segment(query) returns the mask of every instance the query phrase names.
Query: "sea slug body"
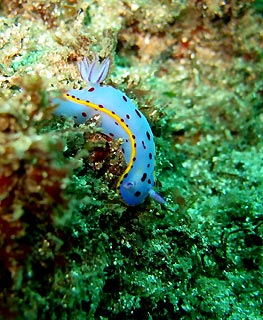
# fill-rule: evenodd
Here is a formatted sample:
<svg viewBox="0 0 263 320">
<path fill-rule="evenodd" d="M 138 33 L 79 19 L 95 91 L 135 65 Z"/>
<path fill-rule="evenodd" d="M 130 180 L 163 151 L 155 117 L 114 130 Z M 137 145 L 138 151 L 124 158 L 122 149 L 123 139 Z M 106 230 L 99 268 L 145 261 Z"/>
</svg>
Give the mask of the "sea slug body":
<svg viewBox="0 0 263 320">
<path fill-rule="evenodd" d="M 107 75 L 111 59 L 107 58 L 100 63 L 96 55 L 92 61 L 85 58 L 78 64 L 79 70 L 83 80 L 87 83 L 87 87 L 82 90 L 71 90 L 64 95 L 64 99 L 55 99 L 54 103 L 58 105 L 54 113 L 60 115 L 71 117 L 79 124 L 83 123 L 97 113 L 101 116 L 101 124 L 102 132 L 113 139 L 123 138 L 122 150 L 127 164 L 127 168 L 121 176 L 117 184 L 117 190 L 124 202 L 130 206 L 135 206 L 141 204 L 145 199 L 149 195 L 158 202 L 165 203 L 165 200 L 157 193 L 153 190 L 154 182 L 155 150 L 154 140 L 152 132 L 148 122 L 143 114 L 139 111 L 131 100 L 121 91 L 112 87 L 101 84 Z"/>
</svg>

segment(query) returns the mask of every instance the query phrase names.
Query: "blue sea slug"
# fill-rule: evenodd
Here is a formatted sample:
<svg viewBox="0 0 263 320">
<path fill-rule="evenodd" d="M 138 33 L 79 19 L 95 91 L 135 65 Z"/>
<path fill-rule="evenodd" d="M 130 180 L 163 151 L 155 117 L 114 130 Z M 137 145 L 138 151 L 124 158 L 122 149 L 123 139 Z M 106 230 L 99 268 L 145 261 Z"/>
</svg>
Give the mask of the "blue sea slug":
<svg viewBox="0 0 263 320">
<path fill-rule="evenodd" d="M 135 206 L 141 204 L 148 195 L 160 203 L 165 203 L 165 200 L 157 193 L 153 190 L 154 182 L 155 152 L 154 137 L 148 122 L 143 114 L 138 110 L 134 104 L 123 92 L 110 86 L 101 84 L 106 77 L 109 69 L 110 59 L 106 58 L 100 63 L 96 55 L 91 61 L 85 57 L 78 65 L 79 70 L 83 80 L 87 83 L 87 87 L 82 90 L 71 90 L 64 95 L 64 99 L 55 99 L 54 103 L 59 105 L 55 110 L 55 114 L 71 117 L 79 124 L 83 123 L 96 114 L 100 115 L 102 132 L 113 139 L 123 138 L 122 149 L 127 165 L 126 169 L 121 176 L 117 184 L 117 191 L 125 203 L 130 206 Z"/>
</svg>

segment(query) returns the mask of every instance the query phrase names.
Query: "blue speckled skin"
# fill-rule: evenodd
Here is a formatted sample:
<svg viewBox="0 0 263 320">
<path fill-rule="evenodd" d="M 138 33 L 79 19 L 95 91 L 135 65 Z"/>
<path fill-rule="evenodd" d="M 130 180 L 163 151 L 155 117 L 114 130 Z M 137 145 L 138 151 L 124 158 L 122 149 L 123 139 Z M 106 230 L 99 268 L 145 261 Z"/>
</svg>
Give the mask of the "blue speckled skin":
<svg viewBox="0 0 263 320">
<path fill-rule="evenodd" d="M 68 94 L 80 99 L 80 103 L 76 103 L 68 100 L 55 99 L 54 103 L 58 103 L 59 107 L 55 110 L 55 114 L 73 117 L 77 124 L 83 123 L 89 118 L 96 114 L 100 114 L 101 118 L 101 125 L 103 133 L 115 139 L 124 138 L 123 147 L 123 151 L 127 165 L 132 159 L 132 166 L 129 171 L 122 179 L 119 186 L 119 192 L 124 202 L 128 205 L 133 206 L 138 205 L 143 202 L 148 195 L 150 190 L 154 185 L 154 175 L 155 149 L 152 131 L 144 115 L 137 109 L 132 101 L 124 94 L 120 91 L 112 87 L 95 84 L 83 90 L 70 90 Z M 87 101 L 87 100 L 97 105 L 101 105 L 106 109 L 112 111 L 122 119 L 125 124 L 127 124 L 133 136 L 133 142 L 115 119 L 104 113 L 81 104 L 81 101 Z M 131 159 L 131 143 L 136 144 L 135 148 L 136 152 L 135 158 Z"/>
</svg>

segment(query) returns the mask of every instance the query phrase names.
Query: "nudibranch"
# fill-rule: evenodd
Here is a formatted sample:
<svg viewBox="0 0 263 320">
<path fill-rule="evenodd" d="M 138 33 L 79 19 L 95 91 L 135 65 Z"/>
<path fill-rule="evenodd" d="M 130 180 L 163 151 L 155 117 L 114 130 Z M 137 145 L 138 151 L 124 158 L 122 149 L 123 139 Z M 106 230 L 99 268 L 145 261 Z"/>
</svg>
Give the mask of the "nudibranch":
<svg viewBox="0 0 263 320">
<path fill-rule="evenodd" d="M 123 92 L 110 86 L 102 85 L 102 83 L 106 77 L 110 66 L 110 59 L 106 58 L 100 63 L 97 55 L 92 60 L 85 58 L 77 64 L 82 78 L 87 84 L 87 88 L 80 90 L 71 90 L 64 94 L 63 99 L 55 99 L 54 103 L 58 105 L 54 113 L 57 115 L 62 115 L 73 118 L 77 124 L 81 124 L 93 116 L 98 114 L 101 118 L 101 132 L 113 139 L 123 138 L 123 142 L 121 146 L 127 166 L 120 178 L 117 184 L 117 191 L 124 202 L 130 206 L 135 206 L 141 204 L 148 195 L 160 203 L 165 203 L 165 201 L 154 189 L 155 146 L 153 134 L 148 122 L 143 114 L 138 110 L 134 104 Z"/>
</svg>

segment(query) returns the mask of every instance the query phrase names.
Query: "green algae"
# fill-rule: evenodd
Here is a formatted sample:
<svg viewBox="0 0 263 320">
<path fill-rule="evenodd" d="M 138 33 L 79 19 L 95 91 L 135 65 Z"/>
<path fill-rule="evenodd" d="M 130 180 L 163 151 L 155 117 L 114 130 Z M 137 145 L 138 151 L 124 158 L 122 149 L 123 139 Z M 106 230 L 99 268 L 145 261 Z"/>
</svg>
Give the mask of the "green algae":
<svg viewBox="0 0 263 320">
<path fill-rule="evenodd" d="M 262 197 L 262 43 L 262 17 L 251 10 L 258 2 L 228 4 L 221 1 L 210 2 L 154 1 L 147 3 L 143 1 L 124 2 L 114 1 L 85 2 L 79 1 L 73 4 L 54 2 L 50 7 L 39 0 L 38 5 L 27 2 L 12 13 L 4 3 L 1 8 L 2 47 L 1 66 L 1 129 L 1 158 L 10 166 L 21 187 L 10 187 L 9 182 L 2 179 L 1 198 L 7 194 L 3 187 L 21 196 L 27 184 L 22 185 L 27 165 L 35 165 L 44 177 L 41 187 L 52 181 L 55 192 L 48 189 L 37 191 L 37 184 L 31 184 L 27 197 L 18 197 L 12 211 L 1 203 L 1 231 L 9 224 L 9 234 L 1 233 L 0 284 L 1 314 L 3 319 L 186 319 L 262 319 Z M 90 48 L 97 48 L 101 56 L 111 55 L 114 64 L 108 79 L 134 99 L 150 121 L 155 137 L 157 152 L 156 178 L 159 191 L 166 197 L 168 203 L 166 207 L 154 203 L 149 199 L 139 207 L 129 208 L 121 203 L 115 191 L 116 180 L 122 171 L 115 166 L 121 162 L 117 143 L 111 145 L 101 164 L 96 166 L 90 155 L 98 147 L 107 149 L 106 144 L 93 127 L 96 122 L 77 128 L 72 120 L 53 117 L 51 101 L 59 89 L 80 88 L 83 84 L 77 72 L 76 60 L 87 54 Z M 19 137 L 15 150 L 20 156 L 20 170 L 12 166 L 17 163 L 5 150 L 3 140 Z M 16 148 L 26 142 L 35 148 Z M 16 25 L 12 21 L 12 14 L 17 14 Z M 13 43 L 8 42 L 8 34 L 12 35 Z M 21 37 L 26 45 L 20 49 Z M 16 1 L 9 4 L 16 9 Z M 22 85 L 24 92 L 17 90 Z"/>
<path fill-rule="evenodd" d="M 36 51 L 32 51 L 28 53 L 23 57 L 19 57 L 19 61 L 17 58 L 15 61 L 14 60 L 10 66 L 14 71 L 14 72 L 18 71 L 18 69 L 22 66 L 26 66 L 32 64 L 34 64 L 37 60 L 41 59 L 41 55 L 42 57 L 45 53 L 46 52 L 42 52 L 37 50 Z"/>
</svg>

